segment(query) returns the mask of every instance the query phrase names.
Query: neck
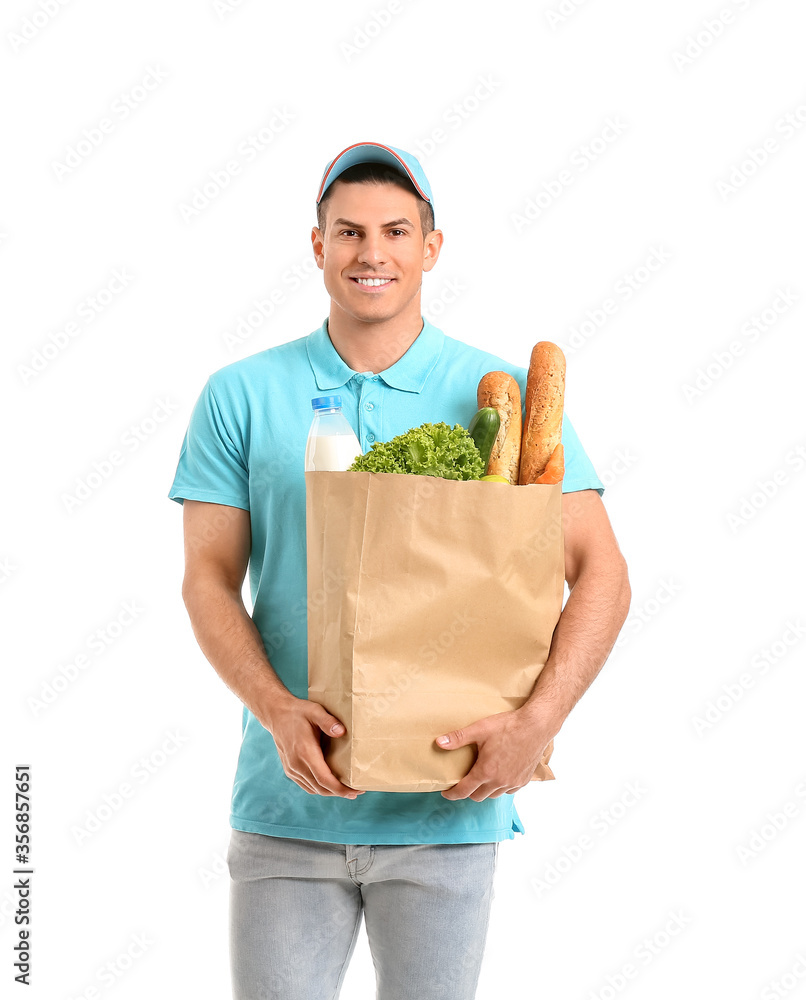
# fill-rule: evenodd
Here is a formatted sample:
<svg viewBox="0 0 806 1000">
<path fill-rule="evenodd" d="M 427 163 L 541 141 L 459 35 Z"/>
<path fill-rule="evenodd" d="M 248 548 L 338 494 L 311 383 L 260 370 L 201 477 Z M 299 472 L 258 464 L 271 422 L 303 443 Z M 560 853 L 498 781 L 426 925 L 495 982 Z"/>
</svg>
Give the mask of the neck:
<svg viewBox="0 0 806 1000">
<path fill-rule="evenodd" d="M 423 328 L 423 323 L 418 304 L 417 314 L 405 319 L 399 316 L 387 322 L 365 323 L 346 317 L 332 304 L 327 328 L 333 346 L 344 362 L 354 371 L 378 373 L 388 369 L 402 357 L 413 343 Z"/>
</svg>

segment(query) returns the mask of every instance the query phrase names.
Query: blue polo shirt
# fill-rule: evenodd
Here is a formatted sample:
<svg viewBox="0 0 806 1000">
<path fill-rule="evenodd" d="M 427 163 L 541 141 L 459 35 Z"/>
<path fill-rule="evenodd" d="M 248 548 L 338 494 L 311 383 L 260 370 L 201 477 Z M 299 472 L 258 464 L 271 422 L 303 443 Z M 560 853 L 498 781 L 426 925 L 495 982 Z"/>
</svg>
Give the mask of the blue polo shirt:
<svg viewBox="0 0 806 1000">
<path fill-rule="evenodd" d="M 363 450 L 428 421 L 467 425 L 476 410 L 477 383 L 487 371 L 502 370 L 514 375 L 525 398 L 527 370 L 449 337 L 426 321 L 416 340 L 397 362 L 381 373 L 354 372 L 333 349 L 326 322 L 308 336 L 263 351 L 223 367 L 209 377 L 192 412 L 169 497 L 181 504 L 185 498 L 233 506 L 250 511 L 252 543 L 249 574 L 254 619 L 275 672 L 294 696 L 307 698 L 307 615 L 304 455 L 314 396 L 337 391 Z M 285 775 L 271 735 L 244 706 L 242 718 L 242 738 L 231 802 L 230 827 L 247 832 L 344 844 L 470 843 L 500 841 L 525 832 L 510 794 L 484 800 L 447 801 L 440 792 L 408 793 L 366 791 L 354 800 L 309 794 Z M 563 424 L 565 471 L 563 492 L 603 488 L 566 415 Z"/>
</svg>

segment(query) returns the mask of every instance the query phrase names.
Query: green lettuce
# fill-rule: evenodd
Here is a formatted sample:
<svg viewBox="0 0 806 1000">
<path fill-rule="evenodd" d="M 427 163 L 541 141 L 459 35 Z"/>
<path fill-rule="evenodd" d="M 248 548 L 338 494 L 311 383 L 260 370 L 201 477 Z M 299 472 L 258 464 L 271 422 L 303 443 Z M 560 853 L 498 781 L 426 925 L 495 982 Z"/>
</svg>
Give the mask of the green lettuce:
<svg viewBox="0 0 806 1000">
<path fill-rule="evenodd" d="M 361 471 L 426 475 L 455 480 L 479 480 L 485 472 L 480 452 L 466 429 L 457 423 L 451 428 L 445 422 L 423 424 L 395 437 L 387 442 L 375 442 L 369 451 L 356 459 L 348 471 Z"/>
</svg>

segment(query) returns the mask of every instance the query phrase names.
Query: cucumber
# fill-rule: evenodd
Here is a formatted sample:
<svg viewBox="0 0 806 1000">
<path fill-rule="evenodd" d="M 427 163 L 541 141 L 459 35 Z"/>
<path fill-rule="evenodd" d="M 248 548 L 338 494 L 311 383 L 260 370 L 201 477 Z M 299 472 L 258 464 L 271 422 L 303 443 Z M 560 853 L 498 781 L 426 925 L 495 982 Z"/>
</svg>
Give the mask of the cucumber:
<svg viewBox="0 0 806 1000">
<path fill-rule="evenodd" d="M 477 411 L 469 424 L 468 431 L 474 442 L 479 450 L 486 474 L 492 448 L 500 427 L 500 414 L 494 407 L 486 407 Z"/>
</svg>

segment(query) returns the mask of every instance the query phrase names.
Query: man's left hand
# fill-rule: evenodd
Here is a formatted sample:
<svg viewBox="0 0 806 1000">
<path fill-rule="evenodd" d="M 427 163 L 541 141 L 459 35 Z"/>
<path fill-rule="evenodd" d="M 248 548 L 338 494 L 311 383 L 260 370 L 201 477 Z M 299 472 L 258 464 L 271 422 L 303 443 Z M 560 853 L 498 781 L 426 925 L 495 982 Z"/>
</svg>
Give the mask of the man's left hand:
<svg viewBox="0 0 806 1000">
<path fill-rule="evenodd" d="M 437 737 L 437 746 L 447 751 L 475 743 L 478 748 L 477 760 L 467 775 L 455 785 L 441 793 L 446 799 L 456 800 L 470 797 L 476 801 L 511 793 L 528 784 L 547 746 L 555 734 L 551 732 L 533 715 L 518 709 L 485 717 L 462 729 L 445 734 L 449 742 L 439 742 L 446 737 Z"/>
</svg>

